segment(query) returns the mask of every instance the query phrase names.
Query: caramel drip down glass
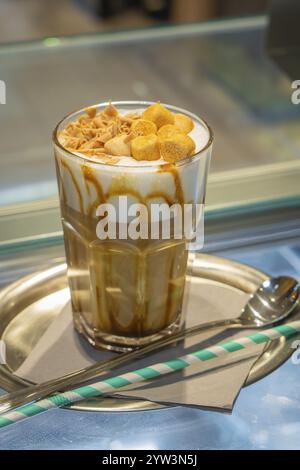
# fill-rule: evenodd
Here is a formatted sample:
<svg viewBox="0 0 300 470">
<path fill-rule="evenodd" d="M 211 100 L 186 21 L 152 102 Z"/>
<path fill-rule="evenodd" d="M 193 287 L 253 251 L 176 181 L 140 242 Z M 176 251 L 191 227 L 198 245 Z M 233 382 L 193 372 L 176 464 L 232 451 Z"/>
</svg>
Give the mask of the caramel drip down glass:
<svg viewBox="0 0 300 470">
<path fill-rule="evenodd" d="M 212 144 L 212 132 L 203 120 L 182 109 L 164 105 L 172 112 L 184 113 L 206 129 L 208 137 L 206 145 L 192 157 L 174 164 L 163 164 L 152 161 L 145 165 L 134 164 L 129 165 L 116 164 L 104 163 L 66 150 L 59 141 L 59 134 L 67 125 L 86 113 L 83 109 L 69 115 L 60 122 L 54 131 L 53 138 L 59 194 L 73 316 L 75 328 L 95 347 L 119 351 L 131 350 L 152 342 L 181 328 L 184 322 L 184 298 L 186 294 L 186 276 L 188 256 L 186 239 L 177 239 L 172 232 L 169 238 L 147 239 L 99 239 L 97 235 L 97 209 L 101 204 L 110 203 L 117 208 L 120 197 L 126 196 L 128 204 L 146 204 L 148 208 L 154 203 L 181 204 L 204 204 L 206 183 Z M 111 103 L 123 112 L 142 111 L 152 103 L 134 101 Z M 104 110 L 108 103 L 96 104 L 97 112 Z M 120 222 L 117 218 L 117 230 Z"/>
</svg>

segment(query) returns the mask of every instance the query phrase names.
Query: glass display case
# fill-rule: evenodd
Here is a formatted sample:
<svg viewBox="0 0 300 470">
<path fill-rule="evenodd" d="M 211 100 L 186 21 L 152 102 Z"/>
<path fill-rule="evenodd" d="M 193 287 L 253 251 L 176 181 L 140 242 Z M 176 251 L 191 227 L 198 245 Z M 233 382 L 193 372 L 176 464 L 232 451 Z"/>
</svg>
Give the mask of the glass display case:
<svg viewBox="0 0 300 470">
<path fill-rule="evenodd" d="M 57 121 L 73 109 L 108 100 L 159 100 L 185 108 L 205 117 L 215 131 L 215 143 L 207 193 L 205 251 L 247 263 L 274 275 L 281 273 L 300 277 L 300 107 L 291 103 L 291 82 L 268 57 L 265 46 L 267 23 L 266 17 L 258 17 L 197 24 L 62 38 L 49 38 L 39 41 L 0 46 L 0 78 L 6 82 L 8 103 L 0 106 L 0 286 L 4 286 L 22 275 L 64 260 L 64 255 L 54 163 L 51 147 L 51 133 Z M 232 415 L 178 407 L 146 412 L 112 413 L 79 412 L 59 409 L 52 412 L 52 420 L 46 414 L 1 431 L 0 448 L 9 449 L 47 448 L 82 449 L 198 449 L 299 448 L 300 414 L 298 368 L 288 360 L 283 366 L 262 380 L 242 390 Z"/>
</svg>

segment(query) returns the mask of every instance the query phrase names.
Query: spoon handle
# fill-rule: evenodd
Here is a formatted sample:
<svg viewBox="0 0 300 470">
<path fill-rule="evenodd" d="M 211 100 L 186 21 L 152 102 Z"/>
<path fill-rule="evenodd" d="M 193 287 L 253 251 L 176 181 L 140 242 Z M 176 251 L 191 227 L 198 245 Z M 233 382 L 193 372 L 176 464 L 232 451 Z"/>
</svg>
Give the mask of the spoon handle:
<svg viewBox="0 0 300 470">
<path fill-rule="evenodd" d="M 36 401 L 56 392 L 68 389 L 86 381 L 93 379 L 103 372 L 107 372 L 120 366 L 129 363 L 133 360 L 139 359 L 149 353 L 160 350 L 166 346 L 183 339 L 192 336 L 201 332 L 221 327 L 242 327 L 238 320 L 234 319 L 228 320 L 218 320 L 197 325 L 181 330 L 176 333 L 158 340 L 157 341 L 139 349 L 124 353 L 113 358 L 70 373 L 61 377 L 47 381 L 41 384 L 26 386 L 26 388 L 5 395 L 0 397 L 0 414 L 5 413 L 18 407 Z"/>
</svg>

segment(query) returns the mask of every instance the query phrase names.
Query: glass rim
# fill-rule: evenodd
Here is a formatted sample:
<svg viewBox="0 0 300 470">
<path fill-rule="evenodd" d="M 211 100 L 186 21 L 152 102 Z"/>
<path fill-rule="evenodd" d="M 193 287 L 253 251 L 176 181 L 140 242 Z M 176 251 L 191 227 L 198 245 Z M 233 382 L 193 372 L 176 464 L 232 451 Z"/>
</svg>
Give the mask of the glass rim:
<svg viewBox="0 0 300 470">
<path fill-rule="evenodd" d="M 111 104 L 117 107 L 137 105 L 146 107 L 156 103 L 155 101 L 149 101 L 129 100 L 121 101 L 109 101 L 87 106 L 71 112 L 60 120 L 53 131 L 52 138 L 54 144 L 61 150 L 73 158 L 79 159 L 85 162 L 89 162 L 101 166 L 108 166 L 121 168 L 134 169 L 158 168 L 170 164 L 169 162 L 157 164 L 154 164 L 149 161 L 150 165 L 141 165 L 137 164 L 135 165 L 115 164 L 107 162 L 103 162 L 89 159 L 89 158 L 66 149 L 59 141 L 58 137 L 58 133 L 63 123 L 74 116 L 84 112 L 87 108 L 94 107 L 96 108 L 105 107 Z M 185 165 L 201 157 L 204 152 L 212 146 L 214 139 L 214 135 L 212 129 L 204 119 L 191 112 L 186 110 L 186 109 L 164 103 L 161 103 L 161 105 L 174 112 L 180 113 L 184 114 L 201 123 L 205 127 L 208 132 L 209 136 L 208 140 L 204 147 L 202 148 L 192 156 L 187 157 L 171 164 L 177 167 Z"/>
</svg>

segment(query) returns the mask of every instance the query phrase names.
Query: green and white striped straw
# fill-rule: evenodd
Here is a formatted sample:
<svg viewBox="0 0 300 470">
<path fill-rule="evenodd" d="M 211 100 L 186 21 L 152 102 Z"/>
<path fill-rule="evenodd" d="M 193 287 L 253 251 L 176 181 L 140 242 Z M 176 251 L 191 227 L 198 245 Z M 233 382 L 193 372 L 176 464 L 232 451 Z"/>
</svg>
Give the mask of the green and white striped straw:
<svg viewBox="0 0 300 470">
<path fill-rule="evenodd" d="M 0 427 L 7 426 L 51 409 L 68 405 L 92 397 L 110 394 L 129 385 L 160 377 L 170 373 L 184 369 L 194 364 L 225 356 L 250 347 L 255 344 L 262 344 L 283 337 L 288 338 L 300 332 L 300 320 L 292 322 L 231 341 L 223 343 L 174 359 L 165 362 L 159 363 L 127 373 L 97 382 L 91 385 L 83 386 L 66 392 L 53 395 L 45 399 L 40 400 L 35 403 L 20 407 L 13 411 L 7 413 L 0 417 Z"/>
</svg>

